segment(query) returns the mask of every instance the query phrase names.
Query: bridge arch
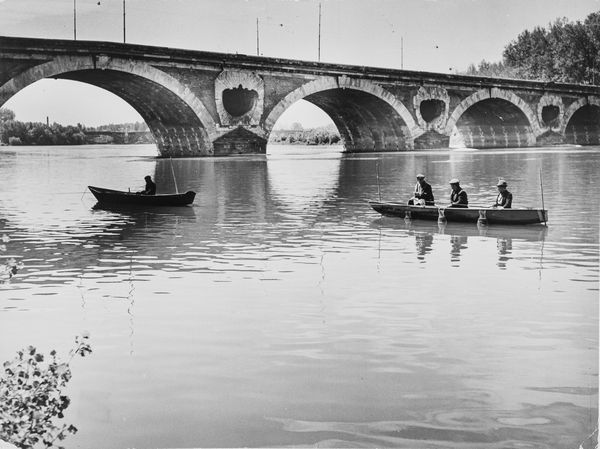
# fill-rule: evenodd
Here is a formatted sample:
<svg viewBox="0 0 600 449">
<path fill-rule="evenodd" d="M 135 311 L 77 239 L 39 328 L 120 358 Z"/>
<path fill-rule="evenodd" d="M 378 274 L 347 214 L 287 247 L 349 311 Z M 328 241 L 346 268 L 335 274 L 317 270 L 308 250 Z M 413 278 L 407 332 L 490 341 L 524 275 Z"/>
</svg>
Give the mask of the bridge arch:
<svg viewBox="0 0 600 449">
<path fill-rule="evenodd" d="M 536 137 L 542 133 L 535 113 L 529 105 L 515 93 L 497 88 L 479 90 L 463 100 L 455 107 L 446 124 L 445 133 L 451 136 L 451 141 L 460 140 L 465 146 L 488 147 L 529 146 L 535 145 Z M 474 120 L 470 120 L 469 111 L 479 110 L 478 115 L 483 118 L 483 122 L 478 123 Z M 485 123 L 486 119 L 490 120 Z"/>
<path fill-rule="evenodd" d="M 0 87 L 0 106 L 25 87 L 44 78 L 68 79 L 91 84 L 109 91 L 126 101 L 139 113 L 146 122 L 155 137 L 161 156 L 190 156 L 209 155 L 213 153 L 213 141 L 217 136 L 215 122 L 205 106 L 193 92 L 170 75 L 145 63 L 104 56 L 89 57 L 81 56 L 58 56 L 52 60 L 28 69 L 15 76 Z"/>
<path fill-rule="evenodd" d="M 600 144 L 598 133 L 600 130 L 600 97 L 592 96 L 588 96 L 580 99 L 574 102 L 565 110 L 561 128 L 561 134 L 565 136 L 565 140 L 569 143 L 582 144 Z"/>
<path fill-rule="evenodd" d="M 310 102 L 320 108 L 331 117 L 341 135 L 346 151 L 397 151 L 405 149 L 412 149 L 414 140 L 422 132 L 406 107 L 391 93 L 371 81 L 341 76 L 339 77 L 325 77 L 310 81 L 288 94 L 276 104 L 266 117 L 263 125 L 267 135 L 271 132 L 277 120 L 291 105 L 302 99 Z"/>
</svg>

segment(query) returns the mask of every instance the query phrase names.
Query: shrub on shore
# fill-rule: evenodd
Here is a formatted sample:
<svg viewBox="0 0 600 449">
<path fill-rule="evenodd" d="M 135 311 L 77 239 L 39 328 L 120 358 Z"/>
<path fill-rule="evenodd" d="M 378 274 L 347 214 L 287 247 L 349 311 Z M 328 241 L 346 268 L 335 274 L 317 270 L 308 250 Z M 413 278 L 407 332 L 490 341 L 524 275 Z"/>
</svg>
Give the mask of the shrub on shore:
<svg viewBox="0 0 600 449">
<path fill-rule="evenodd" d="M 42 444 L 47 448 L 60 447 L 59 443 L 69 435 L 78 432 L 74 425 L 66 424 L 58 425 L 53 421 L 64 417 L 63 413 L 70 403 L 70 398 L 63 391 L 71 377 L 70 361 L 77 355 L 83 357 L 92 352 L 88 333 L 76 338 L 74 347 L 69 353 L 70 357 L 67 362 L 60 361 L 55 350 L 51 351 L 48 358 L 31 345 L 19 351 L 14 359 L 3 364 L 3 374 L 0 378 L 0 439 L 23 449 Z"/>
</svg>

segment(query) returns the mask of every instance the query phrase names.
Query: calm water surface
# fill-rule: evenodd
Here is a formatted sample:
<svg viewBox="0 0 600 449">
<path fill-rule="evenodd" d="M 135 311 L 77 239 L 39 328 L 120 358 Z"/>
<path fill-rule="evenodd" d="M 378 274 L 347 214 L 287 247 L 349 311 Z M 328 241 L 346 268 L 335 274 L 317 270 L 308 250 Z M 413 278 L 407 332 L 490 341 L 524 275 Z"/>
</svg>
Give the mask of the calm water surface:
<svg viewBox="0 0 600 449">
<path fill-rule="evenodd" d="M 139 189 L 146 173 L 156 177 L 159 192 L 174 191 L 170 161 L 154 159 L 154 146 L 92 147 L 0 148 L 0 233 L 10 238 L 0 256 L 4 262 L 12 257 L 25 264 L 18 274 L 0 285 L 0 361 L 11 359 L 19 348 L 30 344 L 66 355 L 76 334 L 91 332 L 92 356 L 72 361 L 71 404 L 65 419 L 81 430 L 65 441 L 69 448 L 241 446 L 388 446 L 412 448 L 557 448 L 594 447 L 598 408 L 598 332 L 600 147 L 488 151 L 438 151 L 396 154 L 342 155 L 330 148 L 270 147 L 267 157 L 173 160 L 179 191 L 198 191 L 193 208 L 134 213 L 93 209 L 95 199 L 85 191 L 86 185 Z M 426 172 L 439 202 L 446 202 L 448 178 L 459 176 L 472 204 L 491 204 L 498 176 L 507 178 L 517 206 L 541 206 L 539 168 L 544 170 L 544 200 L 550 216 L 549 228 L 460 225 L 381 218 L 365 202 L 378 197 L 377 164 L 382 199 L 404 200 L 411 195 L 415 172 Z"/>
</svg>

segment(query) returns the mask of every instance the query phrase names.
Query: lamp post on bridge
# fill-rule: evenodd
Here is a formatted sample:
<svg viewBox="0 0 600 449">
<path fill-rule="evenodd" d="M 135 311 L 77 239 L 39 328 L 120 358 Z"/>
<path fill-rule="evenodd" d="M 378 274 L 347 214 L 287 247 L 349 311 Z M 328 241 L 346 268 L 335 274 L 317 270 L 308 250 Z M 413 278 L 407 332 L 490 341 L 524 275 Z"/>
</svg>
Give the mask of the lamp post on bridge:
<svg viewBox="0 0 600 449">
<path fill-rule="evenodd" d="M 284 23 L 277 23 L 277 25 L 273 22 L 269 22 L 269 18 L 267 15 L 267 18 L 263 18 L 263 19 L 260 23 L 259 21 L 259 17 L 256 17 L 256 55 L 258 56 L 262 56 L 263 54 L 260 50 L 260 27 L 259 23 L 263 25 L 263 31 L 265 25 L 270 25 L 278 26 L 280 28 L 284 28 Z"/>
<path fill-rule="evenodd" d="M 257 56 L 260 56 L 259 34 L 259 19 L 257 16 L 256 21 L 256 52 Z"/>
<path fill-rule="evenodd" d="M 76 0 L 73 0 L 73 26 L 74 40 L 77 40 L 76 29 Z"/>
<path fill-rule="evenodd" d="M 320 62 L 321 58 L 321 17 L 322 13 L 321 6 L 321 2 L 319 2 L 319 6 L 318 25 L 318 62 Z"/>
<path fill-rule="evenodd" d="M 73 39 L 77 41 L 77 0 L 73 0 Z M 123 43 L 127 42 L 126 41 L 126 0 L 123 0 Z M 99 5 L 102 3 L 98 0 L 97 5 Z"/>
<path fill-rule="evenodd" d="M 123 0 L 123 43 L 126 43 L 126 0 Z"/>
<path fill-rule="evenodd" d="M 401 37 L 401 68 L 403 71 L 404 67 L 404 40 L 402 35 Z"/>
</svg>

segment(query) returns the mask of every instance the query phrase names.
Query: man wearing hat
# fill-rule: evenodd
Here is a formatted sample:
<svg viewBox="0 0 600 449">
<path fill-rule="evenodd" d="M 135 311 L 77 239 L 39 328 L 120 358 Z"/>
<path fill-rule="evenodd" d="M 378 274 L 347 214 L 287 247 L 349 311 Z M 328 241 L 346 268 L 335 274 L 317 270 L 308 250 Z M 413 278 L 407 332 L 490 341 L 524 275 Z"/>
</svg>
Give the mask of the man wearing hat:
<svg viewBox="0 0 600 449">
<path fill-rule="evenodd" d="M 460 181 L 456 178 L 454 178 L 449 181 L 449 183 L 452 189 L 450 199 L 451 204 L 447 207 L 457 207 L 464 208 L 468 207 L 468 199 L 467 194 L 460 186 Z"/>
<path fill-rule="evenodd" d="M 416 175 L 417 181 L 414 192 L 414 197 L 408 200 L 408 205 L 434 205 L 434 197 L 431 185 L 425 181 L 425 175 L 420 173 Z"/>
<path fill-rule="evenodd" d="M 512 204 L 512 200 L 513 198 L 512 193 L 507 190 L 507 181 L 500 179 L 497 184 L 498 192 L 499 192 L 495 203 L 492 207 L 499 208 L 511 208 Z"/>
<path fill-rule="evenodd" d="M 144 195 L 155 195 L 156 193 L 156 185 L 152 180 L 150 175 L 148 175 L 144 178 L 146 183 L 145 188 L 143 191 L 137 193 Z"/>
</svg>

